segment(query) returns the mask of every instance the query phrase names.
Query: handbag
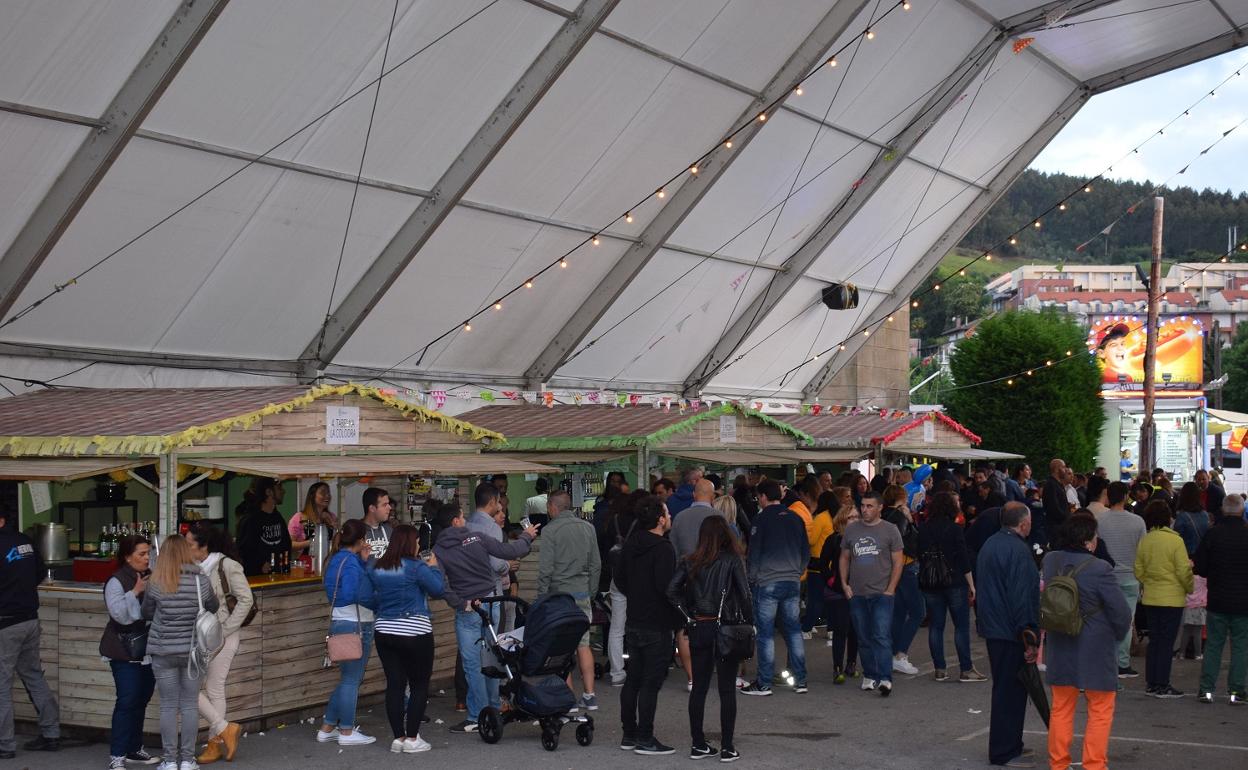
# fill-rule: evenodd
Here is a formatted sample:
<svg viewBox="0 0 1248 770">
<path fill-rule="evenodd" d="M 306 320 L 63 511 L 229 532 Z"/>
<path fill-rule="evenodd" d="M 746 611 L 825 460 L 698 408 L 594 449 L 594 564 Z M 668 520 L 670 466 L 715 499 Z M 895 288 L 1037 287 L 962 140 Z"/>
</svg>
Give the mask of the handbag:
<svg viewBox="0 0 1248 770">
<path fill-rule="evenodd" d="M 359 613 L 358 601 L 355 605 L 357 618 L 357 630 L 353 632 L 330 634 L 326 635 L 326 660 L 329 664 L 348 662 L 363 658 L 362 629 Z M 335 602 L 345 564 L 340 565 L 331 599 L 331 616 Z"/>
<path fill-rule="evenodd" d="M 721 599 L 717 619 L 716 650 L 720 658 L 730 658 L 743 661 L 752 659 L 755 650 L 756 632 L 753 624 L 742 622 L 739 616 L 725 623 L 723 611 L 728 589 L 724 588 L 721 593 Z"/>
<path fill-rule="evenodd" d="M 193 627 L 192 642 L 187 665 L 188 676 L 192 679 L 197 679 L 207 668 L 212 659 L 224 646 L 224 635 L 220 622 L 215 613 L 207 611 L 203 605 L 202 591 L 198 573 L 195 577 L 198 612 Z"/>
<path fill-rule="evenodd" d="M 951 568 L 939 545 L 933 545 L 922 553 L 919 562 L 918 582 L 921 590 L 931 592 L 943 590 L 953 587 L 954 582 L 954 576 Z"/>
<path fill-rule="evenodd" d="M 117 636 L 126 654 L 127 658 L 131 661 L 141 661 L 146 655 L 146 651 L 148 640 L 148 633 L 149 629 L 145 627 L 143 630 L 131 632 L 118 632 Z"/>
<path fill-rule="evenodd" d="M 224 556 L 218 563 L 218 576 L 221 583 L 226 609 L 232 615 L 237 605 L 238 599 L 230 591 L 223 568 Z M 240 627 L 246 627 L 252 622 L 256 615 L 258 610 L 258 605 L 253 601 L 252 605 L 247 615 L 244 619 Z"/>
</svg>

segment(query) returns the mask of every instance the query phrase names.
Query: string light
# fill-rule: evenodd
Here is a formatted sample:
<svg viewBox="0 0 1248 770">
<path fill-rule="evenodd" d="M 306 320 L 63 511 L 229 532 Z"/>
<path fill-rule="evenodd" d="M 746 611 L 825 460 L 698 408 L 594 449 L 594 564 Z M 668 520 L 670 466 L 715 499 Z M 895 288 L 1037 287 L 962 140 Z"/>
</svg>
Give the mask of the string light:
<svg viewBox="0 0 1248 770">
<path fill-rule="evenodd" d="M 526 289 L 532 289 L 534 284 L 532 279 L 530 279 L 526 281 L 524 285 Z"/>
<path fill-rule="evenodd" d="M 661 199 L 665 198 L 666 193 L 664 188 L 659 188 L 655 193 L 657 197 Z"/>
<path fill-rule="evenodd" d="M 1006 383 L 1007 383 L 1008 386 L 1012 386 L 1014 384 L 1014 380 L 1012 379 L 1007 379 Z"/>
<path fill-rule="evenodd" d="M 600 238 L 596 235 L 595 235 L 592 240 L 592 245 L 596 246 L 600 245 Z"/>
<path fill-rule="evenodd" d="M 730 149 L 734 146 L 731 140 L 726 140 L 724 145 L 726 149 Z"/>
<path fill-rule="evenodd" d="M 689 170 L 691 174 L 697 175 L 695 174 L 697 174 L 699 170 L 696 164 L 691 166 L 690 166 Z"/>
<path fill-rule="evenodd" d="M 894 316 L 890 315 L 887 319 L 888 322 L 891 323 L 894 321 Z"/>
<path fill-rule="evenodd" d="M 795 88 L 795 95 L 799 96 L 803 95 L 803 89 L 799 86 Z"/>
<path fill-rule="evenodd" d="M 920 304 L 918 300 L 913 300 L 911 304 L 913 308 L 918 308 Z"/>
<path fill-rule="evenodd" d="M 908 11 L 912 9 L 912 4 L 907 0 L 903 0 L 901 6 L 904 11 Z"/>
<path fill-rule="evenodd" d="M 863 334 L 864 337 L 869 336 L 870 331 L 869 330 L 865 330 L 864 329 Z"/>
<path fill-rule="evenodd" d="M 568 267 L 568 263 L 566 259 L 567 258 L 561 258 L 559 265 L 562 268 L 566 268 Z"/>
<path fill-rule="evenodd" d="M 1018 242 L 1016 237 L 1012 236 L 1011 236 L 1009 240 L 1009 244 L 1012 245 L 1017 245 Z"/>
<path fill-rule="evenodd" d="M 1060 211 L 1064 211 L 1068 208 L 1065 202 L 1059 204 L 1059 207 L 1058 207 Z"/>
<path fill-rule="evenodd" d="M 933 289 L 936 291 L 940 291 L 941 287 L 939 283 L 938 283 L 934 285 Z"/>
<path fill-rule="evenodd" d="M 1041 228 L 1041 221 L 1039 220 L 1035 220 L 1037 221 L 1033 222 L 1033 227 L 1037 229 Z"/>
<path fill-rule="evenodd" d="M 964 268 L 959 271 L 959 275 L 964 277 L 968 274 Z"/>
<path fill-rule="evenodd" d="M 1050 360 L 1046 360 L 1045 365 L 1047 367 L 1054 365 L 1052 364 L 1054 363 Z"/>
<path fill-rule="evenodd" d="M 865 33 L 865 38 L 868 40 L 874 40 L 875 34 L 872 29 L 868 28 Z"/>
<path fill-rule="evenodd" d="M 466 332 L 471 332 L 472 328 L 471 324 L 469 322 L 465 322 L 463 325 L 463 330 Z"/>
<path fill-rule="evenodd" d="M 827 64 L 830 68 L 834 68 L 838 66 L 838 62 L 835 55 L 827 60 Z"/>
<path fill-rule="evenodd" d="M 842 351 L 846 350 L 846 346 L 844 344 L 840 344 L 839 346 L 839 350 Z"/>
<path fill-rule="evenodd" d="M 989 252 L 988 254 L 985 254 L 985 259 L 986 261 L 990 261 L 992 260 L 992 256 Z"/>
<path fill-rule="evenodd" d="M 764 122 L 767 118 L 765 111 L 764 113 L 760 113 L 757 118 L 759 122 Z"/>
<path fill-rule="evenodd" d="M 632 212 L 627 212 L 625 216 L 625 222 L 628 223 L 632 223 L 633 221 L 633 217 L 631 213 Z"/>
<path fill-rule="evenodd" d="M 496 302 L 493 307 L 495 311 L 501 311 L 503 306 L 502 306 L 501 302 Z"/>
<path fill-rule="evenodd" d="M 1089 183 L 1089 185 L 1085 185 L 1083 189 L 1083 192 L 1088 193 L 1092 192 L 1092 187 Z"/>
</svg>

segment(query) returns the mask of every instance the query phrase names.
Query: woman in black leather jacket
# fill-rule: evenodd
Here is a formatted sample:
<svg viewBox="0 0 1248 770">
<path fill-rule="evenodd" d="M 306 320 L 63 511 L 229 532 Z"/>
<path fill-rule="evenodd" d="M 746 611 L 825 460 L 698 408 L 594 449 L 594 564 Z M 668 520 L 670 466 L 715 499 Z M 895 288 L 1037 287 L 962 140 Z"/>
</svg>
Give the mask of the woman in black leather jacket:
<svg viewBox="0 0 1248 770">
<path fill-rule="evenodd" d="M 736 713 L 735 682 L 738 659 L 720 657 L 717 651 L 718 620 L 722 617 L 724 623 L 753 623 L 753 610 L 744 561 L 738 544 L 724 518 L 720 516 L 710 516 L 700 526 L 697 546 L 691 555 L 680 560 L 667 592 L 668 598 L 687 617 L 693 670 L 693 683 L 688 707 L 692 745 L 690 756 L 695 759 L 719 754 L 721 761 L 732 761 L 740 757 L 732 744 Z M 703 730 L 704 707 L 713 670 L 717 673 L 723 748 L 719 752 L 707 743 Z"/>
</svg>

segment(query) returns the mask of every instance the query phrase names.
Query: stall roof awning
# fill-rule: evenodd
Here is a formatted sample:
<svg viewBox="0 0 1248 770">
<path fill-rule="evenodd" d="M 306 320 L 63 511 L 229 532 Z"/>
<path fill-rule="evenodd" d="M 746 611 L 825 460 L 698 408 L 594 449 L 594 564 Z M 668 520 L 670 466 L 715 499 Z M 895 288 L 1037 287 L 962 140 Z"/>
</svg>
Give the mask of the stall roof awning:
<svg viewBox="0 0 1248 770">
<path fill-rule="evenodd" d="M 70 481 L 121 470 L 137 467 L 155 462 L 153 458 L 137 459 L 98 457 L 81 457 L 79 458 L 0 458 L 0 480 L 31 481 Z"/>
<path fill-rule="evenodd" d="M 1248 426 L 1248 414 L 1234 411 L 1208 408 L 1205 410 L 1211 418 L 1220 422 L 1229 423 L 1233 425 L 1241 425 Z"/>
<path fill-rule="evenodd" d="M 791 464 L 795 461 L 779 456 L 776 452 L 739 450 L 681 450 L 661 451 L 663 455 L 694 461 L 733 467 L 738 466 L 770 466 Z"/>
<path fill-rule="evenodd" d="M 767 450 L 766 454 L 785 459 L 790 462 L 804 463 L 809 462 L 848 462 L 858 460 L 869 455 L 871 450 L 863 449 L 813 449 L 805 450 L 800 449 L 796 450 Z"/>
<path fill-rule="evenodd" d="M 490 456 L 506 457 L 516 460 L 553 465 L 588 465 L 631 457 L 634 453 L 630 451 L 566 451 L 568 452 L 496 453 L 490 453 Z"/>
<path fill-rule="evenodd" d="M 910 447 L 900 446 L 888 446 L 887 451 L 900 454 L 909 454 L 953 460 L 994 460 L 1023 459 L 1024 455 L 964 447 L 950 448 L 945 448 L 921 446 Z"/>
<path fill-rule="evenodd" d="M 319 476 L 326 477 L 343 477 L 377 475 L 477 475 L 489 473 L 546 473 L 559 471 L 555 467 L 493 454 L 386 454 L 380 455 L 291 456 L 287 457 L 249 456 L 195 457 L 194 462 L 196 466 L 212 467 L 251 475 L 278 478 L 289 478 Z"/>
</svg>

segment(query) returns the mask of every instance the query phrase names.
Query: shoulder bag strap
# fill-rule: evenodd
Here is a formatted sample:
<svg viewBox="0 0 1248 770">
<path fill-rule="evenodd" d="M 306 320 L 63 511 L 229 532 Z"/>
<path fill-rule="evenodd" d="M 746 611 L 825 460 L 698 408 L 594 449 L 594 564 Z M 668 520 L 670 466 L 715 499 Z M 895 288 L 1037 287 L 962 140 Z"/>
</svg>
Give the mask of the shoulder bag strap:
<svg viewBox="0 0 1248 770">
<path fill-rule="evenodd" d="M 232 596 L 224 571 L 224 562 L 225 558 L 223 555 L 218 564 L 218 575 L 223 591 L 223 597 L 227 598 Z"/>
</svg>

